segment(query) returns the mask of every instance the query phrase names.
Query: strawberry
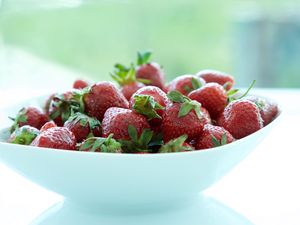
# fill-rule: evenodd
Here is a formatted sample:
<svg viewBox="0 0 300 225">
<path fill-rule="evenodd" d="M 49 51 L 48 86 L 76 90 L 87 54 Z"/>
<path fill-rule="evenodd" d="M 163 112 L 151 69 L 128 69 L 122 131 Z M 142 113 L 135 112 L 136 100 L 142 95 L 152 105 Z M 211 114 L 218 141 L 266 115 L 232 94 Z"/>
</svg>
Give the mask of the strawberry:
<svg viewBox="0 0 300 225">
<path fill-rule="evenodd" d="M 14 122 L 10 130 L 11 133 L 15 131 L 18 127 L 21 127 L 25 125 L 28 125 L 36 128 L 39 129 L 49 120 L 48 116 L 45 114 L 39 109 L 35 107 L 29 107 L 25 108 L 22 108 L 18 113 L 16 117 L 17 118 L 9 118 L 14 121 Z"/>
<path fill-rule="evenodd" d="M 84 114 L 78 112 L 73 115 L 65 122 L 64 127 L 68 128 L 75 135 L 77 142 L 77 143 L 81 142 L 87 138 L 88 137 L 99 136 L 97 137 L 101 136 L 101 125 L 99 121 Z"/>
<path fill-rule="evenodd" d="M 232 135 L 225 129 L 223 127 L 215 126 L 210 124 L 206 124 L 204 127 L 203 132 L 197 141 L 196 145 L 196 149 L 203 149 L 212 148 L 228 144 L 234 141 L 234 139 Z"/>
<path fill-rule="evenodd" d="M 166 106 L 171 103 L 166 94 L 160 88 L 153 86 L 146 86 L 137 91 L 131 98 L 130 101 L 130 108 L 138 113 L 142 114 L 148 118 L 150 125 L 154 125 L 154 126 L 162 124 L 161 123 L 161 121 L 162 115 Z"/>
<path fill-rule="evenodd" d="M 272 122 L 278 113 L 278 105 L 272 101 L 269 100 L 261 97 L 255 96 L 251 95 L 253 96 L 248 96 L 244 98 L 247 99 L 251 101 L 257 105 L 260 111 L 260 114 L 263 120 L 263 122 L 264 126 L 265 126 L 271 122 Z"/>
<path fill-rule="evenodd" d="M 31 144 L 32 146 L 50 148 L 58 149 L 71 150 L 76 150 L 76 139 L 74 135 L 68 128 L 62 127 L 52 127 L 40 133 L 34 140 Z"/>
<path fill-rule="evenodd" d="M 26 125 L 16 129 L 11 135 L 8 141 L 10 143 L 25 145 L 30 145 L 35 138 L 40 134 L 40 131 L 34 127 L 28 126 L 30 125 Z"/>
<path fill-rule="evenodd" d="M 162 129 L 164 141 L 167 142 L 172 139 L 176 138 L 182 135 L 188 135 L 188 140 L 191 140 L 197 137 L 201 133 L 204 126 L 208 121 L 201 111 L 201 105 L 196 101 L 191 101 L 188 97 L 184 96 L 178 91 L 171 91 L 168 95 L 169 99 L 175 103 L 167 106 L 162 118 Z"/>
<path fill-rule="evenodd" d="M 163 90 L 164 88 L 164 72 L 159 64 L 154 62 L 149 62 L 152 53 L 151 52 L 147 52 L 143 53 L 138 52 L 138 56 L 136 72 L 136 76 L 139 80 L 140 79 L 150 82 L 145 82 L 149 85 L 156 86 Z"/>
<path fill-rule="evenodd" d="M 79 145 L 79 151 L 97 152 L 114 153 L 122 153 L 122 151 L 121 144 L 111 137 L 113 137 L 113 135 L 112 134 L 107 137 L 108 138 L 96 137 L 91 137 L 89 138 Z"/>
<path fill-rule="evenodd" d="M 259 109 L 256 104 L 248 100 L 244 99 L 239 99 L 228 104 L 224 111 L 223 126 L 227 130 L 232 134 L 234 138 L 239 139 L 251 134 L 255 132 L 263 127 L 263 121 L 261 117 Z"/>
<path fill-rule="evenodd" d="M 121 91 L 128 101 L 130 99 L 133 93 L 134 93 L 141 88 L 145 86 L 144 84 L 137 79 L 136 78 L 136 73 L 134 67 L 128 68 L 120 64 L 116 64 L 115 66 L 115 70 L 111 75 L 113 79 L 117 82 L 118 82 L 121 87 Z"/>
<path fill-rule="evenodd" d="M 207 83 L 214 82 L 219 84 L 223 86 L 227 91 L 231 89 L 234 84 L 234 78 L 230 75 L 219 71 L 213 70 L 202 70 L 197 73 L 196 76 L 204 79 Z"/>
<path fill-rule="evenodd" d="M 201 103 L 201 105 L 209 111 L 210 116 L 214 119 L 218 117 L 220 113 L 222 113 L 227 104 L 227 100 L 228 98 L 227 94 L 225 90 L 222 86 L 217 83 L 208 83 L 206 84 L 200 88 L 191 92 L 188 96 L 190 99 L 195 100 Z"/>
<path fill-rule="evenodd" d="M 159 153 L 165 153 L 178 152 L 182 152 L 194 150 L 194 149 L 192 146 L 185 142 L 188 137 L 187 135 L 183 135 L 175 139 L 170 140 L 169 142 L 161 146 L 160 150 L 159 148 Z"/>
<path fill-rule="evenodd" d="M 89 86 L 89 83 L 87 81 L 80 79 L 76 80 L 73 84 L 73 88 L 76 89 L 83 89 Z"/>
<path fill-rule="evenodd" d="M 102 121 L 104 114 L 108 108 L 114 107 L 127 108 L 129 107 L 129 104 L 127 100 L 122 93 L 118 90 L 116 86 L 110 82 L 103 81 L 98 83 L 91 86 L 87 93 L 85 93 L 83 98 L 85 107 L 85 111 L 90 117 L 94 117 L 98 119 L 100 121 Z"/>
<path fill-rule="evenodd" d="M 82 98 L 83 92 L 82 90 L 77 90 L 73 89 L 75 90 L 68 91 L 62 94 L 58 94 L 54 95 L 50 103 L 49 110 L 49 115 L 52 120 L 59 126 L 63 126 L 63 125 L 73 113 L 79 112 L 83 112 L 84 111 L 84 107 Z"/>
<path fill-rule="evenodd" d="M 49 128 L 56 127 L 58 126 L 52 121 L 48 121 L 50 122 L 45 123 L 40 130 L 40 132 L 43 132 L 49 129 Z"/>
<path fill-rule="evenodd" d="M 168 84 L 168 92 L 177 90 L 178 91 L 184 95 L 188 95 L 191 91 L 195 90 L 201 87 L 205 84 L 205 81 L 201 78 L 199 78 L 193 75 L 183 75 L 176 78 Z"/>
</svg>

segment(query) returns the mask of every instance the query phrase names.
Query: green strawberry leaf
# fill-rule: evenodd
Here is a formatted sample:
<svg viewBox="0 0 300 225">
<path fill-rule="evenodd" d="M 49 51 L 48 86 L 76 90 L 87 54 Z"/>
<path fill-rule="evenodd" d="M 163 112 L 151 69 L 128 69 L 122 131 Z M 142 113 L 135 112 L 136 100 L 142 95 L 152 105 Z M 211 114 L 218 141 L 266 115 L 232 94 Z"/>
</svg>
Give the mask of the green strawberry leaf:
<svg viewBox="0 0 300 225">
<path fill-rule="evenodd" d="M 190 151 L 194 149 L 188 146 L 184 146 L 184 144 L 186 140 L 188 137 L 187 135 L 183 135 L 175 139 L 170 140 L 169 142 L 161 146 L 160 150 L 159 148 L 159 153 L 166 153 L 175 152 Z"/>
<path fill-rule="evenodd" d="M 221 144 L 219 140 L 212 134 L 211 133 L 212 142 L 214 147 L 218 147 L 222 145 Z"/>
<path fill-rule="evenodd" d="M 194 77 L 191 79 L 191 81 L 193 89 L 194 90 L 198 89 L 203 86 L 202 85 L 202 84 L 198 78 Z"/>
<path fill-rule="evenodd" d="M 140 65 L 138 66 L 143 65 L 149 63 L 150 58 L 152 53 L 151 51 L 147 51 L 143 53 L 139 52 L 138 51 L 137 65 Z"/>
<path fill-rule="evenodd" d="M 178 91 L 172 91 L 168 93 L 167 96 L 171 101 L 178 103 L 182 103 L 186 101 L 187 97 L 183 95 Z"/>
<path fill-rule="evenodd" d="M 134 142 L 138 142 L 138 136 L 136 128 L 132 125 L 129 125 L 128 128 L 128 133 L 130 137 Z"/>
<path fill-rule="evenodd" d="M 221 139 L 221 145 L 226 145 L 227 143 L 227 137 L 226 133 L 223 133 Z"/>
</svg>

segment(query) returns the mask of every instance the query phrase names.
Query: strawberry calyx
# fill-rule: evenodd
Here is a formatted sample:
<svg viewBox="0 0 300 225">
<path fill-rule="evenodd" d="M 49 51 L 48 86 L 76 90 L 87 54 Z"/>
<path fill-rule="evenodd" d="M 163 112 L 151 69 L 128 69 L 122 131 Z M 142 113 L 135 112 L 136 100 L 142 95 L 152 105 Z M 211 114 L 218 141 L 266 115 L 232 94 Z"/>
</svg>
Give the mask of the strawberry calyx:
<svg viewBox="0 0 300 225">
<path fill-rule="evenodd" d="M 137 55 L 138 56 L 137 59 L 137 64 L 138 66 L 150 63 L 150 58 L 152 54 L 152 52 L 150 51 L 147 51 L 143 52 L 138 52 Z"/>
<path fill-rule="evenodd" d="M 107 138 L 97 137 L 91 137 L 85 140 L 84 142 L 79 145 L 79 151 L 97 152 L 112 153 L 121 153 L 122 151 L 121 144 L 113 138 L 113 134 L 110 134 Z"/>
<path fill-rule="evenodd" d="M 188 137 L 187 135 L 183 135 L 179 137 L 171 140 L 165 144 L 161 146 L 160 150 L 159 148 L 159 153 L 165 153 L 178 152 L 189 151 L 193 150 L 193 148 L 189 146 L 185 146 L 184 144 L 186 140 Z"/>
<path fill-rule="evenodd" d="M 250 91 L 254 86 L 256 82 L 256 80 L 253 80 L 252 82 L 246 91 L 246 92 L 241 95 L 237 96 L 236 94 L 241 90 L 237 89 L 232 89 L 226 92 L 228 97 L 228 103 L 229 103 L 236 100 L 241 99 L 248 95 L 248 94 Z M 226 88 L 223 85 L 224 89 Z M 226 85 L 226 84 L 227 83 L 223 84 Z"/>
<path fill-rule="evenodd" d="M 194 90 L 198 89 L 202 87 L 202 84 L 198 78 L 194 77 L 192 77 L 191 80 L 192 87 L 191 87 L 187 85 L 186 84 L 183 88 L 187 93 L 187 94 L 193 91 Z"/>
<path fill-rule="evenodd" d="M 167 95 L 170 100 L 176 103 L 182 103 L 178 114 L 178 117 L 182 117 L 187 115 L 191 110 L 194 110 L 199 119 L 201 119 L 203 115 L 200 109 L 201 105 L 199 102 L 192 100 L 186 96 L 182 95 L 179 91 L 172 91 L 167 94 Z"/>
<path fill-rule="evenodd" d="M 141 134 L 139 138 L 138 136 L 137 129 L 132 125 L 128 125 L 128 133 L 130 137 L 130 140 L 118 140 L 122 145 L 122 149 L 126 151 L 128 153 L 150 152 L 151 152 L 151 149 L 149 149 L 149 145 L 151 140 L 152 140 L 153 135 L 153 131 L 152 131 L 149 129 L 144 129 Z"/>
<path fill-rule="evenodd" d="M 19 124 L 22 123 L 26 123 L 27 121 L 26 108 L 21 108 L 23 109 L 20 109 L 16 117 L 17 118 L 7 117 L 13 121 L 13 124 L 10 129 L 10 133 L 12 133 L 17 129 L 19 128 Z"/>
<path fill-rule="evenodd" d="M 157 118 L 161 119 L 161 117 L 157 112 L 156 110 L 162 110 L 165 108 L 158 103 L 157 103 L 153 97 L 154 96 L 139 94 L 138 95 L 134 95 L 134 103 L 132 107 L 136 112 L 146 116 L 148 119 L 149 120 L 154 119 L 152 118 Z"/>
<path fill-rule="evenodd" d="M 74 114 L 68 119 L 68 121 L 76 123 L 81 123 L 79 124 L 83 127 L 87 127 L 85 126 L 89 125 L 89 128 L 92 130 L 96 128 L 101 126 L 101 125 L 100 121 L 95 118 L 90 117 L 85 114 L 78 112 Z"/>
<path fill-rule="evenodd" d="M 40 131 L 37 129 L 28 125 L 26 125 L 19 128 L 17 127 L 10 137 L 9 140 L 10 143 L 25 145 L 30 145 L 35 138 L 40 134 Z"/>
<path fill-rule="evenodd" d="M 214 147 L 217 147 L 222 146 L 227 144 L 227 137 L 226 133 L 223 133 L 221 137 L 221 140 L 218 140 L 212 133 L 211 135 L 211 139 Z"/>
</svg>

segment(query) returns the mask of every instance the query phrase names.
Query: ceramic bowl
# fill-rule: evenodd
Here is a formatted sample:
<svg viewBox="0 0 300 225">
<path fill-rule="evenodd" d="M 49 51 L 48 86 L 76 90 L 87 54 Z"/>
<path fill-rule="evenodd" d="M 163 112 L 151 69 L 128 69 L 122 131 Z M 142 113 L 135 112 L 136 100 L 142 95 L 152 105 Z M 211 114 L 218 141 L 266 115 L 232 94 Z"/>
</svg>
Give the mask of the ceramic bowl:
<svg viewBox="0 0 300 225">
<path fill-rule="evenodd" d="M 102 153 L 82 152 L 50 149 L 4 143 L 8 136 L 8 129 L 1 129 L 0 160 L 6 165 L 30 180 L 65 197 L 66 201 L 83 206 L 96 207 L 105 210 L 142 210 L 174 206 L 180 203 L 187 202 L 218 181 L 247 156 L 271 130 L 279 119 L 278 115 L 275 120 L 262 129 L 244 138 L 223 146 L 206 150 L 178 153 L 154 154 L 124 154 Z M 42 105 L 46 98 L 42 97 L 2 110 L 2 114 L 15 115 L 21 106 L 32 105 Z"/>
</svg>

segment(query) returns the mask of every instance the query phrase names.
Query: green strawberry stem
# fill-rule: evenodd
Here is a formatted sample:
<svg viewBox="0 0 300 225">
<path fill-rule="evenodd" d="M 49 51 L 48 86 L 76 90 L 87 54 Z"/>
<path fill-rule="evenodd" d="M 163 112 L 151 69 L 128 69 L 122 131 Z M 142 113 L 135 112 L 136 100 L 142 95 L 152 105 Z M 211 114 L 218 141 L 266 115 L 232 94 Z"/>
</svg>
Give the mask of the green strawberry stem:
<svg viewBox="0 0 300 225">
<path fill-rule="evenodd" d="M 175 139 L 170 140 L 169 142 L 164 145 L 163 144 L 159 150 L 159 153 L 163 153 L 178 152 L 194 150 L 190 147 L 186 146 L 183 145 L 188 137 L 187 135 L 183 135 Z"/>
<path fill-rule="evenodd" d="M 111 153 L 120 153 L 122 149 L 121 148 L 121 144 L 111 137 L 113 137 L 113 134 L 110 134 L 107 138 L 97 137 L 93 137 L 89 138 L 82 143 L 79 148 L 79 151 L 100 152 Z"/>
</svg>

